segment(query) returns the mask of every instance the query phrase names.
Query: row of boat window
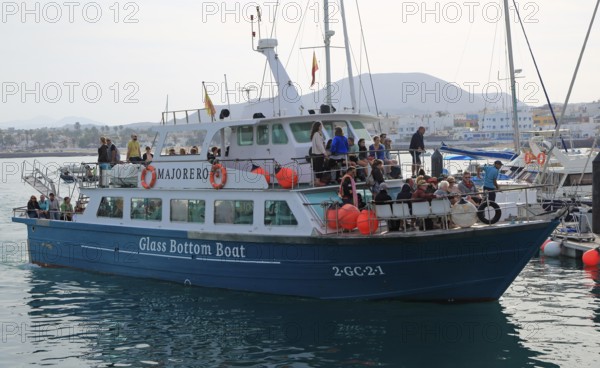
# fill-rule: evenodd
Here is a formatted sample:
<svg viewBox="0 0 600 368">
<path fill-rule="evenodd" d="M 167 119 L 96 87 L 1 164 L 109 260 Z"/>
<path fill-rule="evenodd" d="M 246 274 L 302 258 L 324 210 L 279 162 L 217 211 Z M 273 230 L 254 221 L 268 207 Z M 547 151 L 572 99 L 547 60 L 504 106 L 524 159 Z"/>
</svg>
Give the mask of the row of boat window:
<svg viewBox="0 0 600 368">
<path fill-rule="evenodd" d="M 592 185 L 593 179 L 592 173 L 584 173 L 583 175 L 579 174 L 568 174 L 566 178 L 562 184 L 563 187 L 586 185 Z M 536 171 L 529 171 L 525 170 L 518 175 L 518 179 L 526 181 L 530 183 L 534 183 L 536 178 L 540 172 Z M 561 184 L 562 174 L 558 173 L 554 173 L 549 173 L 545 179 L 545 183 L 555 185 Z"/>
<path fill-rule="evenodd" d="M 238 127 L 239 131 L 237 135 L 237 144 L 240 146 L 246 146 L 255 144 L 259 145 L 278 144 L 288 144 L 288 137 L 282 124 L 272 124 L 272 125 L 244 126 Z M 347 121 L 341 120 L 336 120 L 332 121 L 321 121 L 324 129 L 330 137 L 334 137 L 334 129 L 340 126 L 347 137 L 350 130 L 350 124 L 356 135 L 356 140 L 362 138 L 370 141 L 371 137 L 368 133 L 361 121 L 351 121 L 349 125 Z M 306 143 L 311 142 L 310 135 L 314 121 L 307 122 L 297 122 L 288 124 L 296 143 Z"/>
<path fill-rule="evenodd" d="M 214 200 L 213 224 L 245 224 L 250 225 L 254 224 L 254 201 L 248 200 Z M 170 221 L 174 223 L 205 223 L 205 214 L 206 204 L 205 200 L 193 199 L 170 199 Z M 163 201 L 159 198 L 131 198 L 131 207 L 130 216 L 131 220 L 154 221 L 162 221 L 163 213 Z M 281 226 L 299 224 L 286 201 L 272 200 L 265 200 L 264 205 L 264 216 L 263 221 L 264 225 Z M 97 217 L 122 219 L 124 217 L 123 208 L 124 198 L 120 197 L 103 197 L 97 212 Z"/>
<path fill-rule="evenodd" d="M 265 145 L 281 145 L 288 144 L 289 138 L 282 124 L 274 123 L 273 124 L 249 125 L 237 127 L 232 129 L 237 129 L 236 142 L 238 146 Z M 345 135 L 348 135 L 351 126 L 354 131 L 356 140 L 363 138 L 370 142 L 371 138 L 361 121 L 351 121 L 349 125 L 348 121 L 339 120 L 333 121 L 322 121 L 324 128 L 330 137 L 334 137 L 334 128 L 340 126 L 343 130 Z M 207 135 L 207 131 L 203 130 L 199 130 L 190 135 L 188 132 L 169 132 L 165 140 L 164 146 L 175 146 L 180 143 L 184 145 L 201 147 Z M 289 127 L 296 143 L 306 143 L 311 142 L 310 134 L 314 121 L 302 122 L 290 123 Z M 220 144 L 217 140 L 213 140 L 210 146 L 217 146 Z M 169 155 L 168 149 L 164 149 L 161 155 Z M 202 154 L 198 150 L 197 154 Z"/>
</svg>

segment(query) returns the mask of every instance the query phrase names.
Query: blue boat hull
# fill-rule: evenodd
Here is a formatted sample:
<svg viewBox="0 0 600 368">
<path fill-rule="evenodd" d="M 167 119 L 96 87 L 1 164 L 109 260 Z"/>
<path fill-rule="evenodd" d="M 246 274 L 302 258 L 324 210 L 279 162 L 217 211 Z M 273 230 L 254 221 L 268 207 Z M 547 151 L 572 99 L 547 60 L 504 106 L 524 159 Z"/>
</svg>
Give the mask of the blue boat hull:
<svg viewBox="0 0 600 368">
<path fill-rule="evenodd" d="M 20 218 L 12 219 L 27 224 L 30 261 L 41 266 L 66 267 L 103 273 L 171 281 L 184 284 L 266 293 L 328 299 L 395 299 L 429 301 L 477 301 L 498 299 L 512 282 L 556 226 L 557 221 L 520 224 L 503 227 L 488 227 L 459 232 L 419 235 L 388 234 L 375 236 L 337 235 L 296 238 L 274 236 L 206 234 L 183 231 L 110 226 Z"/>
</svg>

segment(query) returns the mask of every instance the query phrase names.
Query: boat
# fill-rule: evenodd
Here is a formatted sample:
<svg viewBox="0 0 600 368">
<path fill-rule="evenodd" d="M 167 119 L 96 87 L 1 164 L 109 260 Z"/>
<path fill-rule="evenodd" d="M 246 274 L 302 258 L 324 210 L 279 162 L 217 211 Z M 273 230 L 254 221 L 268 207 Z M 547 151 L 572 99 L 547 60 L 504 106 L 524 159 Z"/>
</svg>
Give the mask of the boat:
<svg viewBox="0 0 600 368">
<path fill-rule="evenodd" d="M 472 148 L 456 146 L 450 146 L 442 142 L 439 150 L 443 153 L 447 153 L 455 155 L 462 155 L 467 156 L 473 159 L 490 159 L 510 161 L 514 160 L 518 155 L 518 154 L 513 151 L 507 149 L 503 150 L 493 150 L 477 148 Z"/>
<path fill-rule="evenodd" d="M 255 113 L 249 118 L 200 121 L 177 125 L 177 112 L 188 118 L 199 109 L 162 113 L 174 118 L 157 123 L 153 162 L 138 165 L 134 183 L 123 185 L 111 180 L 106 182 L 98 165 L 91 162 L 101 178 L 96 182 L 79 182 L 79 210 L 67 221 L 26 217 L 26 208 L 15 209 L 12 221 L 26 225 L 30 263 L 46 267 L 66 267 L 93 272 L 168 281 L 185 285 L 322 299 L 355 299 L 362 300 L 395 299 L 417 301 L 466 302 L 498 300 L 558 224 L 558 215 L 529 216 L 527 199 L 514 204 L 517 215 L 508 221 L 478 221 L 475 212 L 463 203 L 451 208 L 447 198 L 413 205 L 413 212 L 404 202 L 374 203 L 369 189 L 362 182 L 355 185 L 369 207 L 363 212 L 348 204 L 342 206 L 337 185 L 313 186 L 313 171 L 305 158 L 310 146 L 310 131 L 314 122 L 322 122 L 326 140 L 335 126 L 341 126 L 346 134 L 372 141 L 366 127 L 378 117 L 356 113 L 334 113 L 328 105 L 311 115 L 304 115 L 292 99 L 282 99 L 277 102 L 287 113 L 269 117 Z M 266 56 L 280 93 L 295 87 L 275 51 L 276 39 L 261 39 L 256 49 Z M 169 153 L 173 141 L 182 141 L 181 137 L 195 137 L 198 154 L 174 155 Z M 428 230 L 408 230 L 407 221 L 423 222 L 436 218 L 444 227 Z M 209 163 L 206 153 L 214 146 L 221 148 L 223 155 Z M 404 221 L 404 231 L 392 231 L 386 224 L 391 220 Z M 391 180 L 389 191 L 394 197 L 403 184 L 402 180 Z M 449 219 L 463 227 L 447 227 Z"/>
<path fill-rule="evenodd" d="M 538 131 L 527 140 L 527 144 L 522 150 L 522 154 L 504 166 L 511 178 L 499 184 L 512 186 L 530 183 L 535 184 L 544 184 L 540 196 L 543 201 L 572 202 L 577 202 L 591 205 L 593 170 L 592 160 L 598 152 L 595 148 L 583 149 L 572 149 L 560 148 L 553 142 L 552 137 L 555 131 Z M 565 131 L 561 130 L 561 134 L 565 136 Z"/>
</svg>

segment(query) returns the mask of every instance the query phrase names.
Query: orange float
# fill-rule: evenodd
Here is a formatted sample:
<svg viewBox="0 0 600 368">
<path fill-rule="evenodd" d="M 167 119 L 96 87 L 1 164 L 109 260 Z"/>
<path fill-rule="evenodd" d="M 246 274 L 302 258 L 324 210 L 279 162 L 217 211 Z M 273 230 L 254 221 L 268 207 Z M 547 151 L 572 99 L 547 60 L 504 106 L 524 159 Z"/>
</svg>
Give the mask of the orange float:
<svg viewBox="0 0 600 368">
<path fill-rule="evenodd" d="M 339 224 L 343 229 L 348 230 L 353 230 L 357 225 L 357 220 L 360 214 L 360 212 L 356 206 L 349 204 L 344 204 L 338 211 L 338 220 Z"/>
<path fill-rule="evenodd" d="M 269 183 L 270 185 L 270 176 L 266 170 L 261 167 L 257 166 L 253 166 L 253 170 L 252 168 L 251 172 L 259 175 L 264 175 L 268 185 Z"/>
<path fill-rule="evenodd" d="M 544 165 L 544 164 L 546 161 L 546 154 L 542 152 L 540 153 L 539 153 L 537 157 L 537 161 L 539 165 Z"/>
<path fill-rule="evenodd" d="M 212 166 L 209 178 L 210 182 L 213 187 L 214 188 L 218 190 L 223 188 L 225 185 L 227 181 L 227 172 L 225 167 L 218 163 L 216 163 L 212 165 Z M 220 183 L 216 182 L 215 178 L 220 178 Z"/>
<path fill-rule="evenodd" d="M 155 185 L 157 177 L 156 171 L 155 167 L 154 167 L 150 165 L 146 167 L 142 170 L 141 177 L 141 183 L 144 189 L 150 189 Z M 148 172 L 152 173 L 151 174 L 151 179 L 149 183 L 146 181 L 146 177 Z"/>
<path fill-rule="evenodd" d="M 530 164 L 536 159 L 534 154 L 530 152 L 527 152 L 525 155 L 525 162 L 526 164 Z"/>
<path fill-rule="evenodd" d="M 357 227 L 361 234 L 366 235 L 373 234 L 378 228 L 379 222 L 374 211 L 362 210 L 357 219 Z"/>
<path fill-rule="evenodd" d="M 297 185 L 299 178 L 297 172 L 292 169 L 285 167 L 280 167 L 276 172 L 275 176 L 280 186 L 285 189 L 290 189 Z"/>
</svg>

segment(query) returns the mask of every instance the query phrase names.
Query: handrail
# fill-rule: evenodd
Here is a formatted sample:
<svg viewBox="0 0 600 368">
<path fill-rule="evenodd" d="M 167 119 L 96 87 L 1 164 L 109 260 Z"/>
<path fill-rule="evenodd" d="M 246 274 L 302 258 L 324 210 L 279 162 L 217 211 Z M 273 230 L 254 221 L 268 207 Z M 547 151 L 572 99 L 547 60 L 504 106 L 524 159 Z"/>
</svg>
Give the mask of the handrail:
<svg viewBox="0 0 600 368">
<path fill-rule="evenodd" d="M 186 124 L 189 124 L 189 113 L 196 113 L 198 118 L 198 123 L 203 123 L 201 119 L 201 111 L 206 111 L 206 108 L 200 108 L 196 109 L 174 110 L 161 113 L 161 125 L 168 125 L 169 121 L 168 118 L 171 113 L 173 116 L 173 125 L 177 125 L 177 113 L 185 113 Z"/>
</svg>

